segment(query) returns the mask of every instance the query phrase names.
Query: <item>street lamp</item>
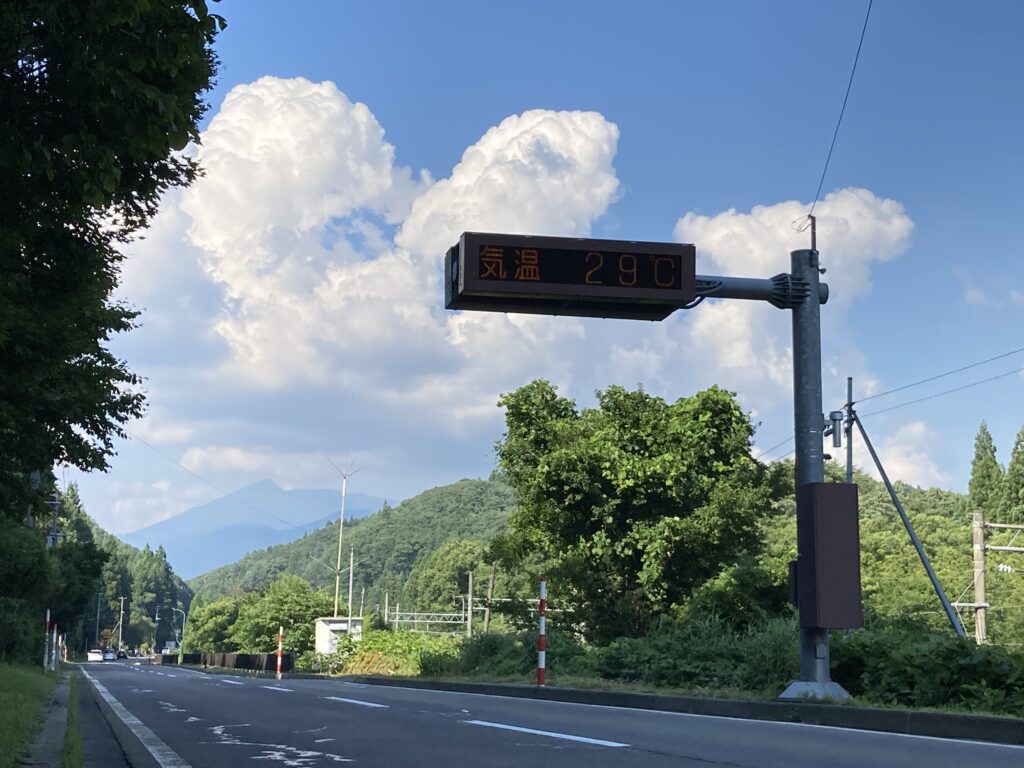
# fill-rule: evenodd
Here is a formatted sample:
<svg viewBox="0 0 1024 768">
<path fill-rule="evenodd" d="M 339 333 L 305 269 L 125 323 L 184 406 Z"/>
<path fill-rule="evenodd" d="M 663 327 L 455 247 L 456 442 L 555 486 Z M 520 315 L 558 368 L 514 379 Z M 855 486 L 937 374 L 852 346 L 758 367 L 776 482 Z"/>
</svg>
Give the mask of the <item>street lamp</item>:
<svg viewBox="0 0 1024 768">
<path fill-rule="evenodd" d="M 178 644 L 178 665 L 181 666 L 183 659 L 183 644 L 185 637 L 185 631 L 187 620 L 187 613 L 183 610 L 171 607 L 171 610 L 182 614 L 183 618 L 181 633 L 181 638 Z"/>
</svg>

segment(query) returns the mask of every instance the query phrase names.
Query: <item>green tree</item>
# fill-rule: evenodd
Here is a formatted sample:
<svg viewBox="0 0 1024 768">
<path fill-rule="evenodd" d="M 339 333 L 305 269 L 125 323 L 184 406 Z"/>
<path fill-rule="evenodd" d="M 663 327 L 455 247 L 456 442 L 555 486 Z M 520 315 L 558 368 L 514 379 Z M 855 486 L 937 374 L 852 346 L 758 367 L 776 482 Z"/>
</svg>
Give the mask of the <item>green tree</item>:
<svg viewBox="0 0 1024 768">
<path fill-rule="evenodd" d="M 1000 511 L 1000 516 L 1004 522 L 1015 523 L 1024 523 L 1024 426 L 1017 434 L 1009 462 L 1003 479 L 1002 500 Z"/>
<path fill-rule="evenodd" d="M 417 610 L 428 610 L 451 611 L 461 606 L 459 598 L 468 593 L 469 572 L 476 571 L 475 591 L 478 599 L 483 586 L 482 573 L 478 568 L 484 559 L 485 546 L 481 542 L 473 540 L 452 540 L 442 545 L 419 563 L 413 570 L 406 587 L 407 593 Z"/>
<path fill-rule="evenodd" d="M 239 649 L 232 636 L 234 626 L 237 621 L 242 598 L 226 597 L 219 600 L 194 608 L 189 615 L 188 628 L 184 639 L 186 652 L 233 652 Z"/>
<path fill-rule="evenodd" d="M 242 601 L 230 639 L 244 652 L 267 653 L 276 651 L 279 626 L 284 626 L 285 648 L 300 654 L 314 648 L 316 618 L 330 615 L 332 608 L 332 600 L 326 593 L 314 590 L 308 581 L 296 576 L 284 574 L 271 583 L 264 592 L 252 595 Z"/>
<path fill-rule="evenodd" d="M 165 190 L 189 184 L 197 174 L 195 162 L 180 152 L 190 140 L 199 140 L 199 121 L 206 108 L 200 96 L 210 87 L 217 63 L 211 46 L 224 21 L 208 12 L 205 0 L 25 0 L 0 3 L 0 196 L 0 472 L 0 513 L 22 517 L 25 501 L 33 496 L 30 474 L 62 461 L 85 470 L 105 469 L 116 437 L 124 435 L 121 425 L 142 412 L 141 380 L 108 350 L 110 336 L 133 327 L 137 312 L 110 298 L 119 280 L 120 246 L 149 223 Z"/>
<path fill-rule="evenodd" d="M 772 499 L 764 468 L 750 457 L 751 424 L 732 394 L 714 387 L 670 404 L 644 392 L 613 386 L 597 393 L 598 407 L 578 412 L 573 401 L 560 397 L 550 383 L 536 380 L 499 400 L 506 411 L 506 434 L 497 447 L 499 464 L 516 491 L 518 506 L 510 521 L 510 533 L 552 563 L 551 582 L 560 604 L 573 609 L 578 628 L 594 639 L 645 633 L 657 616 L 682 603 L 694 589 L 756 547 L 758 522 L 770 512 Z"/>
<path fill-rule="evenodd" d="M 995 444 L 985 422 L 982 421 L 975 439 L 975 448 L 968 489 L 968 502 L 971 510 L 982 510 L 989 519 L 994 518 L 1002 502 L 1002 491 L 1003 471 L 997 460 Z"/>
</svg>

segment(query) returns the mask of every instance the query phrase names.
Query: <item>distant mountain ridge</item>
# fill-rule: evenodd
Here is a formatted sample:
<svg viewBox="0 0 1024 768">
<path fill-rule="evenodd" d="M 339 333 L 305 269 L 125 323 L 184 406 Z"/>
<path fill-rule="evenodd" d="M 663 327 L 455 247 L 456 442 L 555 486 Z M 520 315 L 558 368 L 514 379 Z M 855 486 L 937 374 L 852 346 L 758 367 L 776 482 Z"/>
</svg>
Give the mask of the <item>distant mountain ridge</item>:
<svg viewBox="0 0 1024 768">
<path fill-rule="evenodd" d="M 271 480 L 267 479 L 242 488 L 230 494 L 134 532 L 119 535 L 123 541 L 135 547 L 163 547 L 174 570 L 186 579 L 235 561 L 252 551 L 291 541 L 336 519 L 340 508 L 340 492 L 336 489 L 302 489 L 284 490 Z M 359 493 L 346 493 L 346 518 L 360 518 L 375 513 L 387 503 L 386 499 Z"/>
</svg>

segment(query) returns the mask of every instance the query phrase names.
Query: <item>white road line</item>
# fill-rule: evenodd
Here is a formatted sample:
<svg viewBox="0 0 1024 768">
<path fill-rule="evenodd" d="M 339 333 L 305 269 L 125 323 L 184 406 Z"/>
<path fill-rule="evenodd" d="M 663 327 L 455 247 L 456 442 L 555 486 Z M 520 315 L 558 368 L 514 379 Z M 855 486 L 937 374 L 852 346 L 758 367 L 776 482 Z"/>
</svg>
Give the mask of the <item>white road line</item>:
<svg viewBox="0 0 1024 768">
<path fill-rule="evenodd" d="M 265 686 L 260 686 L 265 689 L 278 691 L 285 692 L 292 692 L 294 690 L 281 687 L 263 685 Z"/>
<path fill-rule="evenodd" d="M 220 682 L 222 682 L 233 685 L 244 685 L 243 683 L 236 681 L 228 679 L 225 679 Z"/>
<path fill-rule="evenodd" d="M 164 742 L 138 718 L 129 711 L 100 683 L 87 671 L 83 670 L 85 676 L 100 694 L 122 722 L 127 726 L 154 758 L 161 768 L 192 768 L 175 751 Z"/>
<path fill-rule="evenodd" d="M 594 745 L 610 747 L 628 747 L 629 744 L 560 733 L 534 729 L 510 725 L 477 720 L 465 720 L 464 723 L 531 734 L 585 743 Z"/>
<path fill-rule="evenodd" d="M 388 708 L 389 705 L 387 705 L 361 700 L 332 696 L 322 697 L 323 699 L 359 705 L 376 708 Z"/>
</svg>

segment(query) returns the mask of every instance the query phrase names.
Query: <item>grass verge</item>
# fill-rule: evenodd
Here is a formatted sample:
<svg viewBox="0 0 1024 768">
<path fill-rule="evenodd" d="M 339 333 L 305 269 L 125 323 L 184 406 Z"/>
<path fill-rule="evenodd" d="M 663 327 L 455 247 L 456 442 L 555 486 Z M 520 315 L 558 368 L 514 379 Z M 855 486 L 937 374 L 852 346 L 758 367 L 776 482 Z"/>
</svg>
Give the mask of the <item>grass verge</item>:
<svg viewBox="0 0 1024 768">
<path fill-rule="evenodd" d="M 20 755 L 31 746 L 33 737 L 40 726 L 43 708 L 57 681 L 56 674 L 44 674 L 37 666 L 0 664 L 0 768 L 14 768 Z"/>
<path fill-rule="evenodd" d="M 77 671 L 70 675 L 70 685 L 68 703 L 68 723 L 62 762 L 62 768 L 83 768 L 84 762 L 84 757 L 80 719 L 80 705 L 79 698 L 80 694 L 81 676 Z"/>
</svg>

